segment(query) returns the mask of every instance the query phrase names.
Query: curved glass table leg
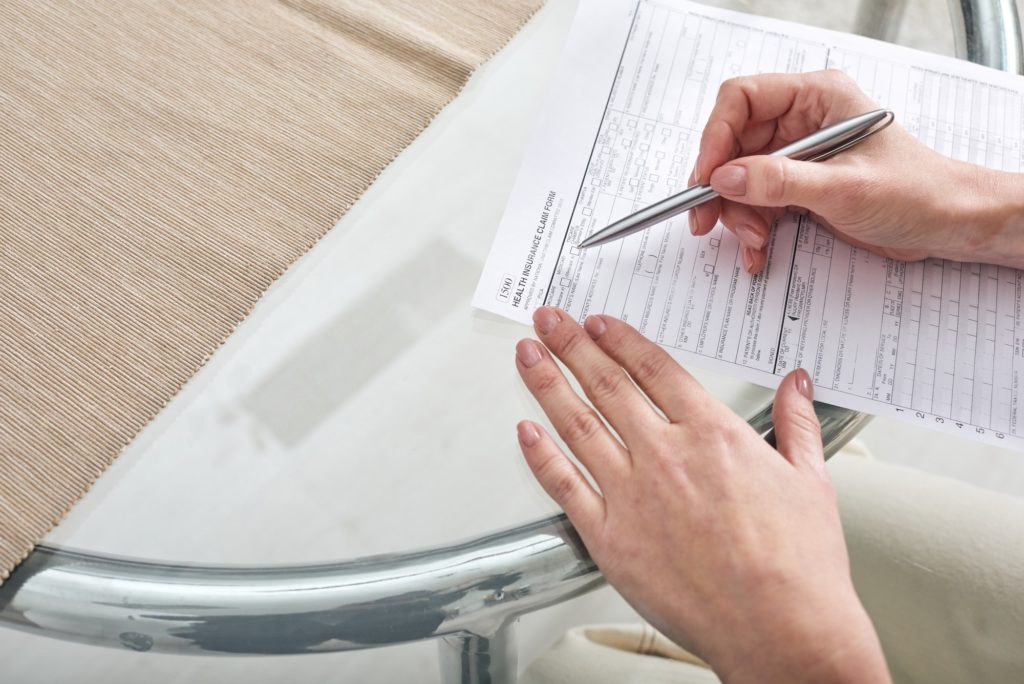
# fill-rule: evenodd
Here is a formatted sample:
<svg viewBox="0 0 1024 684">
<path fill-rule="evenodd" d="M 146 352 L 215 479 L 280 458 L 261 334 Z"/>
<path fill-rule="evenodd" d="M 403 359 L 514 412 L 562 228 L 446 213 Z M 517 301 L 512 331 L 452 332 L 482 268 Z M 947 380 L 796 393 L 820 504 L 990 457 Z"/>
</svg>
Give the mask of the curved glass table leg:
<svg viewBox="0 0 1024 684">
<path fill-rule="evenodd" d="M 514 684 L 517 674 L 518 656 L 514 624 L 507 624 L 491 637 L 485 637 L 469 634 L 449 635 L 438 640 L 441 672 L 445 682 L 459 682 L 463 684 Z"/>
<path fill-rule="evenodd" d="M 179 653 L 275 654 L 354 650 L 439 636 L 444 682 L 515 682 L 517 658 L 511 624 L 520 615 L 569 599 L 602 585 L 603 579 L 565 516 L 559 515 L 459 544 L 416 552 L 311 566 L 260 568 L 171 565 L 93 555 L 40 545 L 0 589 L 0 621 L 14 627 L 54 637 L 134 650 Z M 1008 71 L 1024 72 L 1020 26 L 1013 0 L 949 0 L 960 57 Z M 827 457 L 835 453 L 867 423 L 869 416 L 816 402 Z M 750 418 L 750 424 L 769 440 L 773 440 L 770 405 Z"/>
<path fill-rule="evenodd" d="M 185 653 L 278 654 L 351 650 L 444 636 L 441 647 L 449 681 L 513 681 L 515 659 L 508 627 L 516 617 L 594 589 L 604 581 L 564 514 L 451 546 L 337 563 L 292 567 L 261 568 L 172 565 L 94 555 L 40 545 L 0 589 L 0 619 L 15 627 L 55 637 L 141 651 Z M 861 428 L 870 417 L 816 403 L 828 452 L 833 454 Z M 770 405 L 751 418 L 751 425 L 770 440 L 772 436 Z"/>
<path fill-rule="evenodd" d="M 953 26 L 957 57 L 1013 73 L 1024 74 L 1024 44 L 1022 40 L 1020 21 L 1015 0 L 948 0 L 951 21 Z"/>
</svg>

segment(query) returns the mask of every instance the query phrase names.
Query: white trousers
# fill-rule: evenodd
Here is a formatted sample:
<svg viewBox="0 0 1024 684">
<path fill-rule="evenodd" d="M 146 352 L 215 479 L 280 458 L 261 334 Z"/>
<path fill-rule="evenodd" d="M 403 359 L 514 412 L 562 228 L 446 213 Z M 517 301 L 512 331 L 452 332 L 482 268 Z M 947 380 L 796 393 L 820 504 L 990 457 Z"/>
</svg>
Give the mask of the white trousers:
<svg viewBox="0 0 1024 684">
<path fill-rule="evenodd" d="M 1024 683 L 1024 499 L 998 494 L 958 481 L 866 458 L 862 447 L 854 443 L 830 461 L 829 468 L 836 486 L 855 586 L 875 625 L 896 684 Z M 519 680 L 525 684 L 620 684 L 643 683 L 703 684 L 720 681 L 703 664 L 646 625 L 595 625 L 576 628 L 528 667 Z"/>
</svg>

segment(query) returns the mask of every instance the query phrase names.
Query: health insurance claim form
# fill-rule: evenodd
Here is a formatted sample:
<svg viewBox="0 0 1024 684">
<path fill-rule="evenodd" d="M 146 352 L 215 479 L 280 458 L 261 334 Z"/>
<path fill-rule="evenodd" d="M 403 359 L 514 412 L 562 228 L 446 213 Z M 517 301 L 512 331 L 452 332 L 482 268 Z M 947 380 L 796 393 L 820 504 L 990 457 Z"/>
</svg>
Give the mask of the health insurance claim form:
<svg viewBox="0 0 1024 684">
<path fill-rule="evenodd" d="M 774 388 L 789 370 L 802 366 L 811 374 L 819 400 L 874 414 L 897 417 L 1017 449 L 1024 448 L 1020 395 L 1024 348 L 1022 336 L 1022 272 L 1009 268 L 934 260 L 905 264 L 850 246 L 810 220 L 792 215 L 781 219 L 772 233 L 766 269 L 753 277 L 743 271 L 737 240 L 720 226 L 706 237 L 691 237 L 685 215 L 599 248 L 581 251 L 574 245 L 600 227 L 684 188 L 720 82 L 736 75 L 841 68 L 875 100 L 896 112 L 896 120 L 931 147 L 948 156 L 1010 171 L 1022 171 L 1023 79 L 986 68 L 859 37 L 720 10 L 677 0 L 583 0 L 546 105 L 546 110 L 527 155 L 473 300 L 477 307 L 525 322 L 540 305 L 560 306 L 580 321 L 592 313 L 606 313 L 626 320 L 686 364 L 700 365 Z"/>
</svg>

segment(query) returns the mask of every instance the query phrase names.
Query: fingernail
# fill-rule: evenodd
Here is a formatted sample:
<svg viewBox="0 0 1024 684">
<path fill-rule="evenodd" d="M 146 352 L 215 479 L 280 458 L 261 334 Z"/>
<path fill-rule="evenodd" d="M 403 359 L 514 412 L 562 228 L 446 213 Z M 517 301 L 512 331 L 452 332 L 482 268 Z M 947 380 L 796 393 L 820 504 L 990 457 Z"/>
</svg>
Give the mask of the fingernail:
<svg viewBox="0 0 1024 684">
<path fill-rule="evenodd" d="M 697 235 L 697 227 L 696 210 L 690 210 L 688 213 L 688 218 L 691 235 Z"/>
<path fill-rule="evenodd" d="M 520 362 L 527 368 L 531 368 L 541 361 L 542 356 L 537 343 L 531 340 L 521 340 L 516 347 L 516 355 Z"/>
<path fill-rule="evenodd" d="M 758 250 L 764 246 L 765 238 L 763 234 L 751 226 L 746 224 L 742 224 L 735 227 L 734 231 L 742 243 L 748 247 Z"/>
<path fill-rule="evenodd" d="M 813 400 L 813 385 L 810 377 L 806 370 L 800 368 L 795 373 L 795 380 L 797 389 L 803 396 L 809 400 Z"/>
<path fill-rule="evenodd" d="M 522 445 L 526 447 L 532 447 L 540 440 L 540 433 L 534 424 L 528 421 L 522 421 L 517 425 L 518 438 Z"/>
<path fill-rule="evenodd" d="M 537 329 L 542 334 L 549 334 L 559 322 L 560 318 L 555 311 L 547 307 L 541 307 L 534 312 L 533 319 Z"/>
<path fill-rule="evenodd" d="M 711 174 L 710 183 L 714 190 L 724 195 L 731 196 L 742 196 L 746 194 L 747 172 L 743 166 L 733 165 L 728 165 L 717 169 Z"/>
<path fill-rule="evenodd" d="M 607 328 L 605 322 L 599 316 L 588 316 L 584 323 L 584 329 L 592 339 L 596 340 L 604 334 Z"/>
<path fill-rule="evenodd" d="M 694 164 L 693 174 L 695 181 L 699 183 L 701 178 L 700 170 L 701 154 L 699 151 Z"/>
<path fill-rule="evenodd" d="M 752 272 L 753 267 L 754 263 L 754 259 L 752 251 L 747 247 L 742 247 L 742 257 L 744 268 L 748 273 Z"/>
</svg>

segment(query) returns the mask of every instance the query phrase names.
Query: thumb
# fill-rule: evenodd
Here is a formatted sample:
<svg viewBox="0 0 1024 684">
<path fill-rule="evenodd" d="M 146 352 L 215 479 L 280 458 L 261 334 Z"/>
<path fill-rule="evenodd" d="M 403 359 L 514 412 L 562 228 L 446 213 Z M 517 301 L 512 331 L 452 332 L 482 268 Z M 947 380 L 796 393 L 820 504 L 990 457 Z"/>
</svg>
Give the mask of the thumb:
<svg viewBox="0 0 1024 684">
<path fill-rule="evenodd" d="M 789 461 L 799 468 L 808 466 L 820 471 L 824 462 L 820 425 L 812 404 L 813 391 L 810 377 L 804 369 L 798 369 L 786 375 L 777 390 L 773 407 L 773 422 L 775 430 L 777 450 Z"/>
<path fill-rule="evenodd" d="M 750 205 L 770 207 L 798 206 L 814 211 L 830 193 L 829 189 L 839 187 L 836 176 L 838 172 L 834 166 L 819 163 L 796 161 L 787 158 L 761 155 L 735 160 L 714 170 L 710 177 L 710 186 L 726 199 Z"/>
</svg>

